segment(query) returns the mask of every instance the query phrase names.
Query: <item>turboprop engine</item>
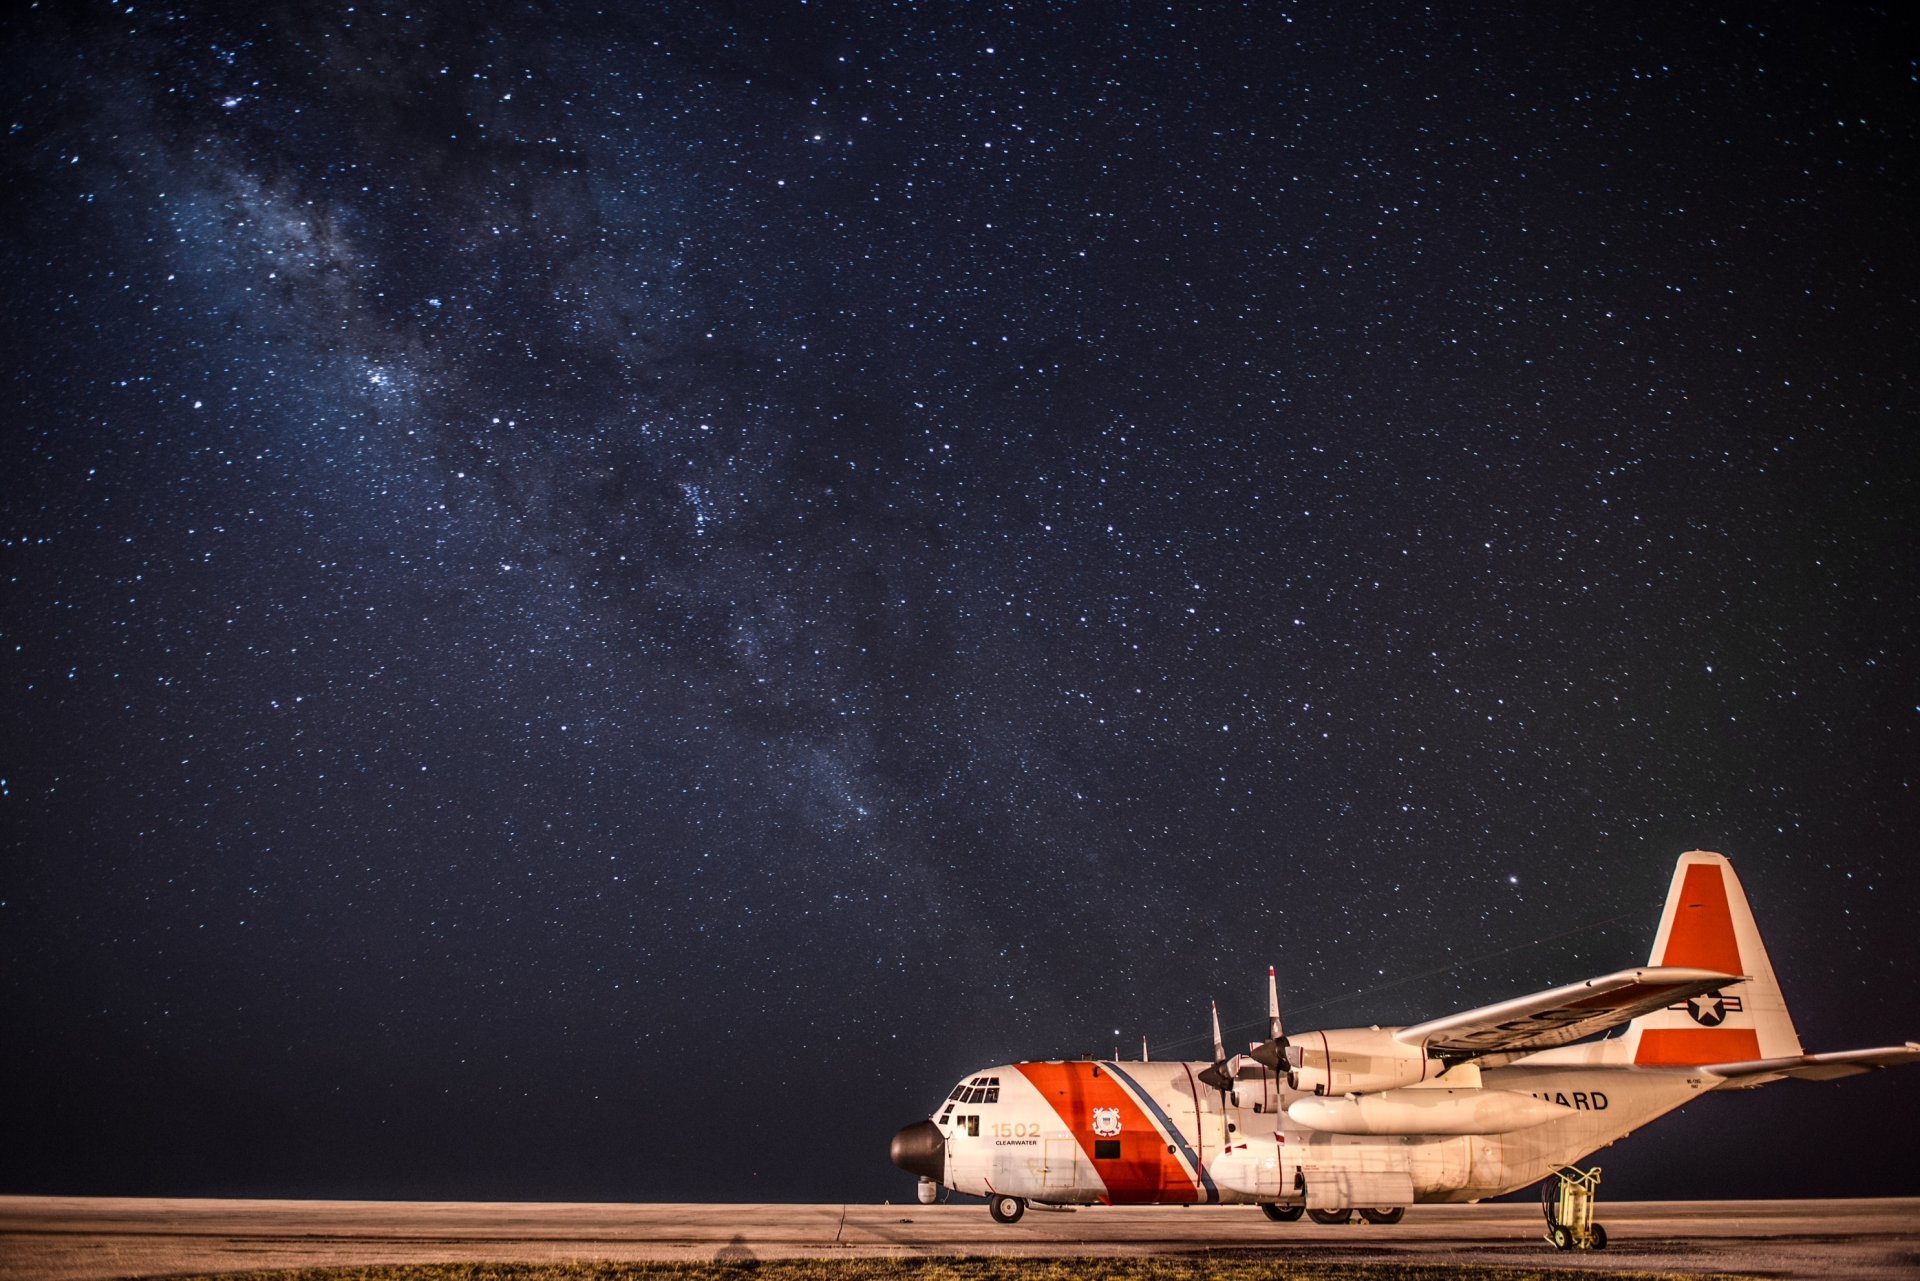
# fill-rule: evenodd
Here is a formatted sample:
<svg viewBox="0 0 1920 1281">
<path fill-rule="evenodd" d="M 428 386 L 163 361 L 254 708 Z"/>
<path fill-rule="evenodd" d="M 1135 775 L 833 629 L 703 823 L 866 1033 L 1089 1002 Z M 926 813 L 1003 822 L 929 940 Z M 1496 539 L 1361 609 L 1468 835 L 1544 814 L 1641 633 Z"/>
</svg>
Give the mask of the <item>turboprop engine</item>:
<svg viewBox="0 0 1920 1281">
<path fill-rule="evenodd" d="M 1367 1094 L 1408 1086 L 1439 1076 L 1445 1065 L 1427 1057 L 1421 1047 L 1396 1041 L 1391 1030 L 1374 1027 L 1338 1029 L 1291 1038 L 1287 1055 L 1295 1088 L 1319 1095 Z"/>
<path fill-rule="evenodd" d="M 1570 1108 L 1518 1091 L 1422 1087 L 1343 1097 L 1310 1097 L 1298 1099 L 1287 1108 L 1287 1116 L 1299 1125 L 1321 1132 L 1348 1135 L 1452 1135 L 1499 1134 L 1529 1128 L 1570 1112 Z"/>
</svg>

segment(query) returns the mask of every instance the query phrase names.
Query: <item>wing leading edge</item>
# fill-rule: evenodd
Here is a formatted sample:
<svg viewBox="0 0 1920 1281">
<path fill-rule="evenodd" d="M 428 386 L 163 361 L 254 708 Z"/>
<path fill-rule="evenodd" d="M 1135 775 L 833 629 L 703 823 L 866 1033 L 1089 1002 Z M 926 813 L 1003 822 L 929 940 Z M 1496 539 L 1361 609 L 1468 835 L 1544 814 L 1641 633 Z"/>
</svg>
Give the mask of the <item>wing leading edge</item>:
<svg viewBox="0 0 1920 1281">
<path fill-rule="evenodd" d="M 1453 1058 L 1545 1049 L 1567 1044 L 1626 1023 L 1635 1018 L 1740 981 L 1741 977 L 1715 970 L 1669 966 L 1647 966 L 1617 972 L 1403 1028 L 1394 1034 L 1399 1042 L 1424 1046 L 1430 1055 Z"/>
</svg>

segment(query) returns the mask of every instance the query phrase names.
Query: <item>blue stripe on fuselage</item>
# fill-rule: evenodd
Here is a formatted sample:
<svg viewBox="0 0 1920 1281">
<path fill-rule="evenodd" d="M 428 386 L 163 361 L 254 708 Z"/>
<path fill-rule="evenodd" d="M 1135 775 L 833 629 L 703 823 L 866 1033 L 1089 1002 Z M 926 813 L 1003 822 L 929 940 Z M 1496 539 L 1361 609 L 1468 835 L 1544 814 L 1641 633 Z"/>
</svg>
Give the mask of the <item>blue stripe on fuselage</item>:
<svg viewBox="0 0 1920 1281">
<path fill-rule="evenodd" d="M 1205 1192 L 1207 1203 L 1218 1203 L 1219 1191 L 1182 1132 L 1151 1095 L 1114 1062 L 1108 1061 L 1101 1064 L 1126 1086 L 1144 1108 L 1149 1111 L 1170 1138 L 1174 1141 L 1193 1170 Z M 1196 1102 L 1196 1124 L 1199 1123 Z"/>
</svg>

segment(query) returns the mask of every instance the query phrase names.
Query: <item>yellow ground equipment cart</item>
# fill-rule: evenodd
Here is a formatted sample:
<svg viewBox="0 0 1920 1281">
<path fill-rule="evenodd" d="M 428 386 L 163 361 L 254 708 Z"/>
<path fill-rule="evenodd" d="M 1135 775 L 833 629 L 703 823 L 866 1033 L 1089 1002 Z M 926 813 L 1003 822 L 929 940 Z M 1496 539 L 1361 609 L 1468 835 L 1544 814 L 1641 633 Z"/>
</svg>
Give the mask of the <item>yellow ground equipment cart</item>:
<svg viewBox="0 0 1920 1281">
<path fill-rule="evenodd" d="M 1607 1242 L 1604 1226 L 1592 1220 L 1601 1172 L 1598 1166 L 1584 1172 L 1574 1167 L 1566 1167 L 1543 1184 L 1542 1205 L 1548 1228 L 1546 1238 L 1557 1249 L 1605 1249 Z"/>
</svg>

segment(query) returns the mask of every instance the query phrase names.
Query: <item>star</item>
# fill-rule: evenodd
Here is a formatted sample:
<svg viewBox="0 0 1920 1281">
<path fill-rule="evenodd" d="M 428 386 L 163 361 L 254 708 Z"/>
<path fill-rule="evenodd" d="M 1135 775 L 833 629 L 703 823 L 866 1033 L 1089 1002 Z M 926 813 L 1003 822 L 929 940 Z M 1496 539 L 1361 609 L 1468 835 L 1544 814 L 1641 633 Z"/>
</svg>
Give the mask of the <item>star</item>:
<svg viewBox="0 0 1920 1281">
<path fill-rule="evenodd" d="M 0 1183 L 19 1188 L 540 1196 L 731 1198 L 744 1186 L 686 1115 L 726 1115 L 765 1162 L 755 1198 L 897 1199 L 896 1170 L 855 1138 L 877 1118 L 919 1112 L 955 1063 L 1042 1058 L 1136 1035 L 1171 1047 L 1199 1028 L 1193 994 L 1218 989 L 1261 1027 L 1260 967 L 1275 962 L 1321 1024 L 1419 1021 L 1633 964 L 1677 851 L 1725 847 L 1768 920 L 1795 909 L 1774 960 L 1805 1009 L 1909 1037 L 1920 861 L 1910 858 L 1917 651 L 1920 437 L 1912 425 L 1912 44 L 1879 6 L 1752 5 L 1724 24 L 1682 6 L 1502 11 L 1382 1 L 1274 23 L 1269 6 L 1195 6 L 1113 22 L 1100 6 L 955 7 L 936 23 L 914 5 L 465 6 L 24 5 L 7 38 L 6 428 L 0 438 L 0 720 L 13 744 L 0 786 L 0 1008 L 27 1108 L 0 1147 Z M 1808 1195 L 1906 1188 L 1916 1090 L 1887 1125 L 1828 1127 L 1820 1163 L 1767 1161 L 1768 1125 L 1641 1165 L 1633 1195 Z M 1698 1028 L 1740 1013 L 1737 992 L 1686 1005 Z M 806 1093 L 804 1130 L 750 1102 Z"/>
<path fill-rule="evenodd" d="M 1723 1022 L 1725 1015 L 1725 1005 L 1720 993 L 1714 992 L 1692 998 L 1687 1002 L 1690 1015 L 1695 1021 L 1707 1026 L 1716 1026 Z"/>
</svg>

